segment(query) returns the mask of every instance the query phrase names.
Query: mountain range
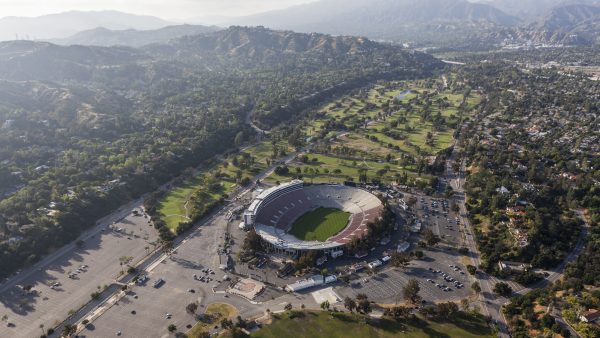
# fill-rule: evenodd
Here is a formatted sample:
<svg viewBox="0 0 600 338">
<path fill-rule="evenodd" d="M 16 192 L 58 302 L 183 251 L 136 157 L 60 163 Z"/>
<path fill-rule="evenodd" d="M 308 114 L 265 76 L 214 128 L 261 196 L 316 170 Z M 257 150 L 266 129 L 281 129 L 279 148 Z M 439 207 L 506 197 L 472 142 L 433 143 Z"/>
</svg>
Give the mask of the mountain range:
<svg viewBox="0 0 600 338">
<path fill-rule="evenodd" d="M 123 30 L 110 30 L 103 27 L 100 27 L 80 32 L 66 38 L 48 40 L 51 42 L 62 45 L 84 45 L 107 46 L 124 46 L 139 47 L 150 44 L 159 43 L 164 43 L 172 39 L 186 36 L 214 32 L 222 28 L 214 26 L 186 25 L 175 25 L 153 30 L 137 30 L 133 29 Z"/>
<path fill-rule="evenodd" d="M 221 26 L 263 26 L 278 30 L 290 30 L 307 33 L 315 32 L 341 36 L 348 35 L 366 37 L 373 40 L 406 43 L 417 47 L 468 48 L 488 48 L 507 43 L 530 44 L 596 44 L 600 39 L 600 18 L 598 14 L 600 7 L 600 0 L 366 0 L 320 0 L 291 8 L 235 18 L 220 19 Z M 176 25 L 161 19 L 116 12 L 69 12 L 35 18 L 0 18 L 0 40 L 14 38 L 14 34 L 63 45 L 129 46 L 134 47 L 166 42 L 177 38 L 213 32 L 220 29 L 216 26 Z"/>
<path fill-rule="evenodd" d="M 75 45 L 62 46 L 47 42 L 21 41 L 0 42 L 0 78 L 15 81 L 94 81 L 101 74 L 127 69 L 133 72 L 138 71 L 143 63 L 145 69 L 148 63 L 171 69 L 178 66 L 161 64 L 169 60 L 175 60 L 179 64 L 207 65 L 214 64 L 221 67 L 232 62 L 236 64 L 268 64 L 269 61 L 300 57 L 304 60 L 313 59 L 319 62 L 325 60 L 364 59 L 364 55 L 371 54 L 401 56 L 403 60 L 411 60 L 415 63 L 423 64 L 425 60 L 433 65 L 438 61 L 424 54 L 408 52 L 400 47 L 376 42 L 361 37 L 335 36 L 314 33 L 306 34 L 289 31 L 276 31 L 260 27 L 245 27 L 233 26 L 225 30 L 173 39 L 165 43 L 150 44 L 140 48 L 121 46 L 108 47 Z M 394 57 L 390 57 L 388 63 L 393 62 Z"/>
<path fill-rule="evenodd" d="M 468 47 L 491 46 L 507 41 L 526 43 L 583 44 L 597 43 L 600 32 L 600 19 L 597 14 L 600 7 L 600 0 L 482 0 L 478 2 L 471 2 L 463 0 L 322 0 L 282 10 L 269 12 L 232 20 L 231 23 L 246 25 L 264 25 L 271 28 L 286 29 L 303 32 L 323 32 L 336 35 L 350 35 L 365 36 L 373 39 L 412 43 L 418 46 Z"/>
<path fill-rule="evenodd" d="M 365 36 L 376 39 L 395 40 L 408 40 L 419 39 L 422 32 L 431 32 L 442 35 L 450 35 L 462 32 L 471 25 L 490 26 L 512 26 L 517 24 L 519 20 L 489 5 L 471 3 L 465 0 L 368 0 L 323 0 L 316 2 L 276 11 L 235 19 L 233 23 L 244 25 L 264 25 L 270 28 L 279 29 L 289 29 L 301 32 L 322 32 L 330 34 L 353 35 Z"/>
<path fill-rule="evenodd" d="M 600 0 L 472 0 L 472 1 L 493 6 L 513 16 L 518 17 L 524 21 L 530 23 L 544 18 L 552 9 L 567 5 L 579 4 L 596 6 L 600 6 Z"/>
<path fill-rule="evenodd" d="M 149 30 L 161 28 L 173 24 L 169 22 L 155 17 L 130 14 L 116 11 L 72 11 L 35 17 L 8 17 L 0 18 L 0 41 L 20 39 L 42 40 L 60 38 L 64 38 L 85 30 L 93 29 L 99 27 L 116 30 L 134 29 L 141 30 Z"/>
<path fill-rule="evenodd" d="M 581 4 L 576 4 L 572 5 L 566 5 L 552 9 L 545 17 L 531 24 L 519 27 L 510 32 L 513 38 L 523 41 L 532 41 L 538 43 L 570 45 L 595 44 L 600 44 L 600 7 Z"/>
</svg>

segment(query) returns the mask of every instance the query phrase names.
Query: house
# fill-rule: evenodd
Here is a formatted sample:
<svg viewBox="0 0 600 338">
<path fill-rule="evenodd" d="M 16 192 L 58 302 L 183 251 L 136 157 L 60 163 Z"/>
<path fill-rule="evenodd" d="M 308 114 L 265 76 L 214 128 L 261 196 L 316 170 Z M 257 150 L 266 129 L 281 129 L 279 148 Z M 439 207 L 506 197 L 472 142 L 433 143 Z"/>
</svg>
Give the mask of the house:
<svg viewBox="0 0 600 338">
<path fill-rule="evenodd" d="M 511 192 L 505 187 L 503 186 L 499 187 L 501 188 L 496 189 L 496 191 L 503 195 L 508 194 Z"/>
<path fill-rule="evenodd" d="M 589 309 L 589 310 L 585 312 L 580 315 L 580 321 L 582 322 L 589 323 L 597 321 L 600 317 L 600 311 L 599 311 L 595 309 Z"/>
</svg>

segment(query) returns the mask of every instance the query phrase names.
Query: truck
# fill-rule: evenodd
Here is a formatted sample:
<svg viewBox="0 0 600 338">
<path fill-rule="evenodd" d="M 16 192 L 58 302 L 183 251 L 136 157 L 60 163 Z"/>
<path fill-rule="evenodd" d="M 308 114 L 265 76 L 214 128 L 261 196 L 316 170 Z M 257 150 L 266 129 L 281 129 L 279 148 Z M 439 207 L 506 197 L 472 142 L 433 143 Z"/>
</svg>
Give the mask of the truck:
<svg viewBox="0 0 600 338">
<path fill-rule="evenodd" d="M 166 281 L 161 278 L 160 278 L 156 280 L 153 285 L 154 288 L 160 288 L 165 282 Z"/>
</svg>

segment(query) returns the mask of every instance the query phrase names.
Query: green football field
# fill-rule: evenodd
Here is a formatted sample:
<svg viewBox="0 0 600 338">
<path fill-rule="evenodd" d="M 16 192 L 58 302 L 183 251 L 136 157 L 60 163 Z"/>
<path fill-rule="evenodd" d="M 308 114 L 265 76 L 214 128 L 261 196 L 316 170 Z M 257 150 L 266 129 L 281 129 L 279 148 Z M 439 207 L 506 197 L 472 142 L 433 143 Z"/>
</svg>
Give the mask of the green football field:
<svg viewBox="0 0 600 338">
<path fill-rule="evenodd" d="M 319 241 L 325 241 L 330 237 L 338 233 L 346 227 L 351 214 L 338 209 L 330 208 L 319 208 L 301 216 L 293 225 L 289 233 L 301 240 L 310 241 L 314 240 Z"/>
</svg>

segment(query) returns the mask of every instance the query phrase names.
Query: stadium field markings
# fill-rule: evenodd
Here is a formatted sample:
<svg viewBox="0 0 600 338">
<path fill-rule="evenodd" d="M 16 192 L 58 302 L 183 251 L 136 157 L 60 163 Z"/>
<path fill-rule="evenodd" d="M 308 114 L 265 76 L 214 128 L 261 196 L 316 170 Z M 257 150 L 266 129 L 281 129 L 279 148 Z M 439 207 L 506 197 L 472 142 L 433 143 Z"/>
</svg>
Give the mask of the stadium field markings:
<svg viewBox="0 0 600 338">
<path fill-rule="evenodd" d="M 304 214 L 295 222 L 289 232 L 289 233 L 301 240 L 308 241 L 312 241 L 314 240 L 323 242 L 343 230 L 347 226 L 351 214 L 342 210 L 331 208 L 322 208 L 322 207 Z"/>
</svg>

